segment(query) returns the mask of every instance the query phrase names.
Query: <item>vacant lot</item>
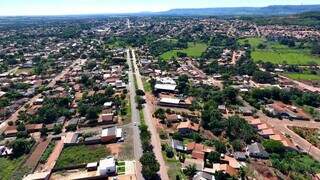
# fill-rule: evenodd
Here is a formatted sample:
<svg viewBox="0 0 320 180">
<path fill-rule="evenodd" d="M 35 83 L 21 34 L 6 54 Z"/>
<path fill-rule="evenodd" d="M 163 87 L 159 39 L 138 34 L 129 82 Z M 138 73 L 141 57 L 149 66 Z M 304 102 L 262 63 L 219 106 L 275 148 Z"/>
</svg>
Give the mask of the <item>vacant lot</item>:
<svg viewBox="0 0 320 180">
<path fill-rule="evenodd" d="M 24 156 L 21 157 L 16 159 L 4 158 L 0 158 L 0 179 L 2 180 L 11 179 L 11 178 L 13 174 L 18 168 L 21 164 L 24 158 Z"/>
<path fill-rule="evenodd" d="M 310 49 L 306 48 L 302 49 L 303 48 L 291 48 L 287 46 L 279 44 L 280 43 L 267 41 L 265 39 L 261 38 L 246 38 L 248 39 L 243 39 L 239 40 L 239 44 L 243 44 L 247 42 L 251 45 L 252 49 L 252 51 L 251 55 L 254 61 L 273 62 L 271 63 L 280 64 L 285 64 L 283 63 L 291 64 L 306 65 L 311 62 L 315 62 L 320 65 L 320 57 L 312 55 L 311 56 Z M 258 46 L 260 44 L 264 44 L 266 47 L 262 49 L 259 49 Z"/>
<path fill-rule="evenodd" d="M 110 153 L 106 148 L 104 145 L 92 145 L 88 146 L 84 145 L 79 145 L 81 146 L 74 146 L 66 147 L 62 152 L 57 161 L 56 167 L 59 168 L 77 165 L 93 162 L 99 161 L 101 159 L 106 157 L 111 154 Z"/>
<path fill-rule="evenodd" d="M 312 144 L 317 147 L 320 148 L 320 130 L 315 128 L 311 128 L 297 127 L 291 127 L 289 128 L 300 136 L 305 139 Z"/>
<path fill-rule="evenodd" d="M 175 50 L 169 51 L 161 55 L 160 57 L 164 59 L 164 60 L 168 60 L 172 58 L 172 57 L 176 58 L 177 56 L 177 52 L 179 52 L 186 53 L 188 57 L 200 57 L 205 50 L 207 49 L 207 45 L 204 43 L 188 43 L 188 48 L 179 50 Z"/>
</svg>

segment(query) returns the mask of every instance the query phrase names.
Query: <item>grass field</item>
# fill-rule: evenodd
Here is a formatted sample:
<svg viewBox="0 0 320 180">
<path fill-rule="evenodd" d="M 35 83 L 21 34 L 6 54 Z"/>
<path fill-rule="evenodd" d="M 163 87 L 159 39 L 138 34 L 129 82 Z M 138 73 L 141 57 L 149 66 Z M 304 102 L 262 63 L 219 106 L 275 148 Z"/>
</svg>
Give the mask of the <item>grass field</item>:
<svg viewBox="0 0 320 180">
<path fill-rule="evenodd" d="M 239 44 L 244 44 L 247 40 L 250 45 L 251 45 L 253 50 L 252 51 L 251 55 L 254 61 L 273 62 L 271 63 L 278 64 L 284 64 L 284 62 L 291 64 L 306 65 L 310 62 L 315 62 L 320 65 L 320 57 L 316 56 L 310 54 L 310 49 L 306 48 L 302 49 L 295 48 L 291 48 L 287 46 L 279 44 L 280 43 L 267 41 L 265 39 L 261 38 L 246 38 L 248 39 L 243 39 L 239 40 Z M 264 44 L 268 46 L 264 49 L 259 49 L 256 47 L 260 44 Z"/>
<path fill-rule="evenodd" d="M 290 78 L 290 79 L 299 80 L 316 81 L 320 81 L 320 75 L 309 74 L 299 73 L 285 73 L 287 74 L 283 74 L 286 76 Z"/>
<path fill-rule="evenodd" d="M 66 147 L 62 152 L 56 163 L 56 167 L 59 168 L 82 164 L 87 163 L 99 161 L 101 159 L 106 157 L 111 154 L 110 153 L 104 145 L 92 145 L 88 146 L 84 145 L 79 145 L 81 146 L 74 146 Z"/>
<path fill-rule="evenodd" d="M 179 50 L 174 50 L 166 52 L 160 56 L 162 59 L 167 60 L 171 59 L 173 57 L 177 58 L 177 52 L 181 52 L 185 53 L 190 57 L 200 57 L 205 50 L 207 49 L 207 45 L 204 43 L 188 43 L 188 48 Z"/>
<path fill-rule="evenodd" d="M 11 179 L 11 178 L 13 174 L 21 164 L 24 158 L 24 156 L 21 157 L 16 159 L 2 158 L 0 158 L 0 179 L 3 180 Z"/>
</svg>

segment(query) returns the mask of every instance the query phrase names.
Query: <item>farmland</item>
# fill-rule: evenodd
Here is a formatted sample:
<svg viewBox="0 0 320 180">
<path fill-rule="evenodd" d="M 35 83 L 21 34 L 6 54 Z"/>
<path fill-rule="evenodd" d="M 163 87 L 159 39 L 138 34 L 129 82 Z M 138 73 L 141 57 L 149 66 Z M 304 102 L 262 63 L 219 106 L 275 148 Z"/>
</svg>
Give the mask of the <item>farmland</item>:
<svg viewBox="0 0 320 180">
<path fill-rule="evenodd" d="M 239 40 L 239 43 L 243 45 L 243 44 L 248 43 L 252 46 L 252 51 L 251 55 L 254 61 L 273 62 L 271 63 L 278 64 L 289 64 L 306 65 L 310 63 L 310 62 L 314 62 L 318 64 L 320 64 L 320 57 L 311 55 L 310 50 L 310 49 L 306 47 L 304 48 L 291 48 L 287 46 L 279 44 L 280 43 L 267 41 L 265 39 L 259 38 L 246 38 L 248 39 L 243 39 Z M 258 48 L 259 44 L 263 44 L 267 46 L 266 47 L 261 49 Z"/>
<path fill-rule="evenodd" d="M 166 52 L 160 56 L 162 59 L 167 60 L 171 59 L 173 57 L 177 58 L 177 52 L 180 52 L 185 53 L 190 57 L 200 57 L 205 50 L 207 49 L 207 45 L 204 43 L 193 43 L 189 42 L 188 44 L 188 48 L 179 50 L 173 50 Z"/>
</svg>

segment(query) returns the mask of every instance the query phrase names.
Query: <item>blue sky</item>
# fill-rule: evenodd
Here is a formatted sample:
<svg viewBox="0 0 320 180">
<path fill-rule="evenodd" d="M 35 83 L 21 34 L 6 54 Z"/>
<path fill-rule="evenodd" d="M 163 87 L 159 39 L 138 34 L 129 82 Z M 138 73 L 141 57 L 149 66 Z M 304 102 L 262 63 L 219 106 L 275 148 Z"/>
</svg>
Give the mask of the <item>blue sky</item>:
<svg viewBox="0 0 320 180">
<path fill-rule="evenodd" d="M 80 14 L 109 13 L 122 13 L 129 12 L 152 11 L 162 11 L 175 8 L 194 8 L 217 7 L 249 7 L 253 6 L 255 7 L 273 5 L 284 5 L 291 4 L 289 5 L 312 4 L 320 4 L 320 0 L 0 0 L 0 16 L 9 15 L 57 15 Z"/>
</svg>

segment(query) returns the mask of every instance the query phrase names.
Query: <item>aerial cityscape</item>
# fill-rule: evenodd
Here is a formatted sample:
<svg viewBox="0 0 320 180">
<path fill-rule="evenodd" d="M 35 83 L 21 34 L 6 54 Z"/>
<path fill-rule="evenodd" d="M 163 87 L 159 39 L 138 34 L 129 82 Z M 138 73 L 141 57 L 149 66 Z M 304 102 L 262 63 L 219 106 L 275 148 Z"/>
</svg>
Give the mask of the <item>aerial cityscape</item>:
<svg viewBox="0 0 320 180">
<path fill-rule="evenodd" d="M 315 1 L 284 0 L 280 3 L 275 0 L 256 1 L 252 0 L 183 1 L 179 0 L 150 1 L 142 0 L 81 0 L 77 1 L 67 0 L 48 1 L 32 0 L 28 2 L 20 0 L 3 0 L 0 5 L 0 180 L 73 180 L 98 179 L 121 180 L 222 180 L 230 179 L 251 180 L 320 180 L 320 4 Z"/>
</svg>

